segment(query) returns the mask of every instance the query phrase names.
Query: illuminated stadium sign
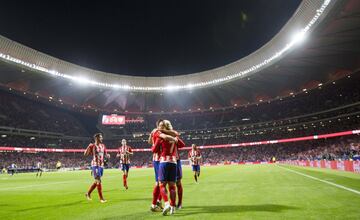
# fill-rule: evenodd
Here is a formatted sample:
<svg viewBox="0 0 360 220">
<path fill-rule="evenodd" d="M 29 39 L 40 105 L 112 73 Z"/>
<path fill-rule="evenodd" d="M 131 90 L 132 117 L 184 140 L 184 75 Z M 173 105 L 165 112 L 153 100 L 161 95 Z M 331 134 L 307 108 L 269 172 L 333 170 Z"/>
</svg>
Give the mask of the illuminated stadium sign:
<svg viewBox="0 0 360 220">
<path fill-rule="evenodd" d="M 121 115 L 113 114 L 109 115 L 103 115 L 102 118 L 102 124 L 105 125 L 125 125 L 125 116 Z"/>
</svg>

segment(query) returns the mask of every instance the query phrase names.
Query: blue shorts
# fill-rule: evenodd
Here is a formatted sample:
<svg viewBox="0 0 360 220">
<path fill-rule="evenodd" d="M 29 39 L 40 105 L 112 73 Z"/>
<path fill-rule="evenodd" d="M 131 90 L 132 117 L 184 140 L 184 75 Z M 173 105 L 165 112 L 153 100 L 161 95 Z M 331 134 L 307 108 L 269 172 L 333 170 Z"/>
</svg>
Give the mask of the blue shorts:
<svg viewBox="0 0 360 220">
<path fill-rule="evenodd" d="M 182 179 L 182 167 L 181 160 L 177 160 L 177 170 L 176 168 L 177 174 L 177 181 Z"/>
<path fill-rule="evenodd" d="M 199 172 L 200 170 L 200 165 L 192 165 L 192 171 L 194 171 Z"/>
<path fill-rule="evenodd" d="M 158 182 L 159 180 L 158 179 L 158 175 L 159 169 L 160 161 L 153 161 L 153 165 L 155 174 L 155 181 Z"/>
<path fill-rule="evenodd" d="M 92 169 L 92 173 L 94 177 L 95 178 L 104 176 L 103 175 L 103 169 L 104 171 L 103 167 L 97 166 L 92 166 L 91 169 Z"/>
<path fill-rule="evenodd" d="M 121 170 L 124 171 L 128 172 L 130 168 L 130 164 L 121 164 Z"/>
<path fill-rule="evenodd" d="M 159 170 L 158 172 L 159 178 L 158 176 L 159 181 L 164 182 L 176 182 L 177 167 L 175 163 L 162 162 L 159 166 Z"/>
</svg>

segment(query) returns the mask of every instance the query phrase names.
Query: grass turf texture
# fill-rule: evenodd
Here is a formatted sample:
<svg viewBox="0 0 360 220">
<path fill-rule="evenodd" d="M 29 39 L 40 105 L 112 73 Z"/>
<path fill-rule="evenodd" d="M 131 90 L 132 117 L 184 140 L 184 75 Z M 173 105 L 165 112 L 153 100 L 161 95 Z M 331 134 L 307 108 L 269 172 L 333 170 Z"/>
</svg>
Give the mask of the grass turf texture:
<svg viewBox="0 0 360 220">
<path fill-rule="evenodd" d="M 174 216 L 163 218 L 191 219 L 360 219 L 360 195 L 290 172 L 275 165 L 234 165 L 236 166 L 203 167 L 200 179 L 200 184 L 194 184 L 192 173 L 189 167 L 184 167 L 183 179 L 184 193 L 183 209 L 176 212 Z M 0 175 L 0 219 L 144 219 L 151 219 L 162 218 L 161 213 L 153 213 L 149 211 L 154 181 L 153 169 L 131 169 L 129 179 L 129 190 L 125 191 L 122 185 L 122 173 L 117 170 L 105 170 L 103 181 L 104 196 L 109 202 L 104 204 L 100 204 L 96 189 L 92 195 L 93 201 L 87 201 L 84 195 L 92 181 L 89 171 L 43 173 L 42 178 L 36 178 L 34 173 L 30 174 L 19 174 L 12 177 L 7 175 Z M 287 168 L 360 191 L 360 175 L 351 173 L 323 169 L 286 166 Z"/>
</svg>

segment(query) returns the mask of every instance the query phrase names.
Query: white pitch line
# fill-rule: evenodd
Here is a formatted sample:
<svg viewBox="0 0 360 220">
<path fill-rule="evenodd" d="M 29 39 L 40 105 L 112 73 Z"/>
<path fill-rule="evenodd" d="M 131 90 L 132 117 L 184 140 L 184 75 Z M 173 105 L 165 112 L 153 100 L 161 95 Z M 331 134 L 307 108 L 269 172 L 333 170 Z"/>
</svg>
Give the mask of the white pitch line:
<svg viewBox="0 0 360 220">
<path fill-rule="evenodd" d="M 278 165 L 278 167 L 286 170 L 290 172 L 297 173 L 295 174 L 301 175 L 305 177 L 325 183 L 336 187 L 339 188 L 352 192 L 356 194 L 360 195 L 360 191 L 358 191 L 354 189 L 349 188 L 342 185 L 341 185 L 331 182 L 321 179 L 305 174 L 288 168 L 283 167 Z"/>
</svg>

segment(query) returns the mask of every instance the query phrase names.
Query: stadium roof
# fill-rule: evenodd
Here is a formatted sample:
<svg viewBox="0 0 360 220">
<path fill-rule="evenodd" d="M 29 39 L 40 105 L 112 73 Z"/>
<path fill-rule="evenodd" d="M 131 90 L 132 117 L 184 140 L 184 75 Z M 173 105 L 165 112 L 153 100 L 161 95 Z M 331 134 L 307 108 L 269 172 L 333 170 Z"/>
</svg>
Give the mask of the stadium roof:
<svg viewBox="0 0 360 220">
<path fill-rule="evenodd" d="M 279 97 L 287 96 L 291 93 L 329 81 L 338 75 L 347 74 L 356 70 L 359 62 L 360 28 L 359 14 L 360 10 L 360 3 L 355 0 L 343 0 L 339 1 L 329 0 L 322 1 L 314 0 L 307 0 L 302 2 L 297 11 L 277 35 L 263 47 L 246 57 L 228 65 L 199 73 L 169 77 L 137 77 L 113 74 L 93 70 L 82 67 L 57 59 L 0 36 L 0 70 L 1 74 L 0 81 L 4 88 L 9 88 L 29 93 L 66 104 L 79 105 L 83 107 L 109 111 L 132 112 L 188 111 L 188 109 L 201 109 L 220 108 L 269 100 Z"/>
</svg>

